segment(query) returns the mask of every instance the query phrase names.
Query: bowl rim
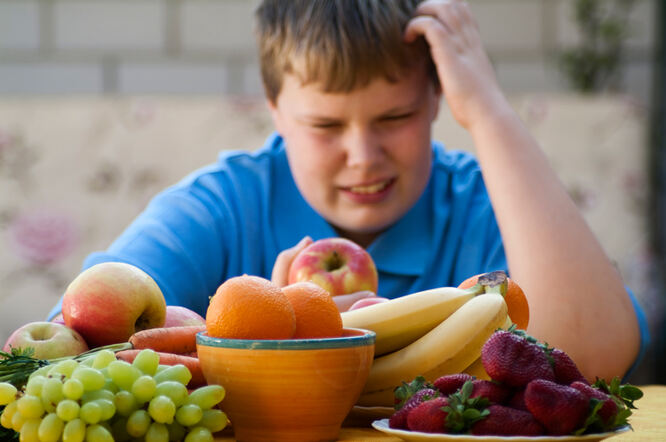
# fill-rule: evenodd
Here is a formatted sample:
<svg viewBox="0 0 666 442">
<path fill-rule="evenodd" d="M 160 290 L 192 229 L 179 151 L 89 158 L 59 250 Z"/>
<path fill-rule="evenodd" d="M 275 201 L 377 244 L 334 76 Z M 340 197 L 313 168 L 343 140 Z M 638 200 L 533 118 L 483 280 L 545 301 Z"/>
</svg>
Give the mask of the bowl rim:
<svg viewBox="0 0 666 442">
<path fill-rule="evenodd" d="M 374 331 L 358 328 L 347 328 L 342 331 L 348 331 L 361 332 L 356 335 L 327 338 L 299 339 L 266 340 L 250 339 L 238 339 L 216 338 L 207 335 L 207 332 L 203 331 L 196 334 L 196 341 L 197 345 L 221 348 L 276 350 L 274 349 L 304 350 L 337 348 L 356 347 L 368 345 L 374 345 L 376 336 Z"/>
</svg>

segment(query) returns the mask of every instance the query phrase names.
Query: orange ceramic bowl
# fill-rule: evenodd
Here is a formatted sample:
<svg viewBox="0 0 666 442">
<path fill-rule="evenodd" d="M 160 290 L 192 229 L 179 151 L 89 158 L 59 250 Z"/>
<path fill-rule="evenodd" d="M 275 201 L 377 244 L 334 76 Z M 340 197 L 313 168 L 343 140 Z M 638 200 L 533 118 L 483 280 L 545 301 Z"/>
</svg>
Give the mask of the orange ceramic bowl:
<svg viewBox="0 0 666 442">
<path fill-rule="evenodd" d="M 227 392 L 220 406 L 229 416 L 237 441 L 295 441 L 336 440 L 343 421 L 359 397 L 368 376 L 374 354 L 375 333 L 369 330 L 346 328 L 340 338 L 276 340 L 246 340 L 213 338 L 202 332 L 197 335 L 197 347 L 199 360 L 207 383 L 222 385 Z"/>
</svg>

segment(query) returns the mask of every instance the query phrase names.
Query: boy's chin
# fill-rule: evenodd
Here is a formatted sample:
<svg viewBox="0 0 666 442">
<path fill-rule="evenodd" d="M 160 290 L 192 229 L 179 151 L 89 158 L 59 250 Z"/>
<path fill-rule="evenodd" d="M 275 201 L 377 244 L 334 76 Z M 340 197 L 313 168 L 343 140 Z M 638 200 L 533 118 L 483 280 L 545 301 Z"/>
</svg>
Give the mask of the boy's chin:
<svg viewBox="0 0 666 442">
<path fill-rule="evenodd" d="M 392 225 L 394 221 L 391 223 L 381 223 L 377 222 L 373 223 L 361 223 L 349 224 L 346 226 L 333 226 L 339 236 L 349 239 L 365 247 L 366 247 L 378 236 Z"/>
</svg>

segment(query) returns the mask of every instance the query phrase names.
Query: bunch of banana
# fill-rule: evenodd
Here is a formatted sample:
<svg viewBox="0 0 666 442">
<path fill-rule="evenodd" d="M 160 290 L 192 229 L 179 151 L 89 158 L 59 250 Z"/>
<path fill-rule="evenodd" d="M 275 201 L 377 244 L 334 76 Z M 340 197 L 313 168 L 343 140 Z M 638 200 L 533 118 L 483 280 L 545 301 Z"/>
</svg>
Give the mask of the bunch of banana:
<svg viewBox="0 0 666 442">
<path fill-rule="evenodd" d="M 469 372 L 479 377 L 487 377 L 479 360 L 482 346 L 496 329 L 510 326 L 506 302 L 501 294 L 487 293 L 481 284 L 469 289 L 446 287 L 415 293 L 386 302 L 342 313 L 344 327 L 367 328 L 376 332 L 376 355 L 366 384 L 358 404 L 364 406 L 379 406 L 392 407 L 394 403 L 393 390 L 404 381 L 408 382 L 420 374 L 430 382 L 442 375 L 461 372 Z"/>
</svg>

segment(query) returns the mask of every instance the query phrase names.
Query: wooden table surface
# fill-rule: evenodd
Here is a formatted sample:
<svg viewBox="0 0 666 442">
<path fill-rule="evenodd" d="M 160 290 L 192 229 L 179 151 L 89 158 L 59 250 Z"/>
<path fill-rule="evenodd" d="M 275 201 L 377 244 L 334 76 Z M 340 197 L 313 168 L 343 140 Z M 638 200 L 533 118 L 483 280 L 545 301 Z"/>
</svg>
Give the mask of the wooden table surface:
<svg viewBox="0 0 666 442">
<path fill-rule="evenodd" d="M 645 396 L 636 403 L 637 408 L 629 419 L 634 429 L 605 440 L 615 442 L 648 442 L 653 441 L 666 442 L 666 385 L 650 385 L 641 387 Z M 353 427 L 342 427 L 338 441 L 371 442 L 398 442 L 402 439 L 386 435 L 369 427 L 355 426 Z M 231 442 L 235 440 L 232 435 L 216 438 L 214 442 Z"/>
</svg>

